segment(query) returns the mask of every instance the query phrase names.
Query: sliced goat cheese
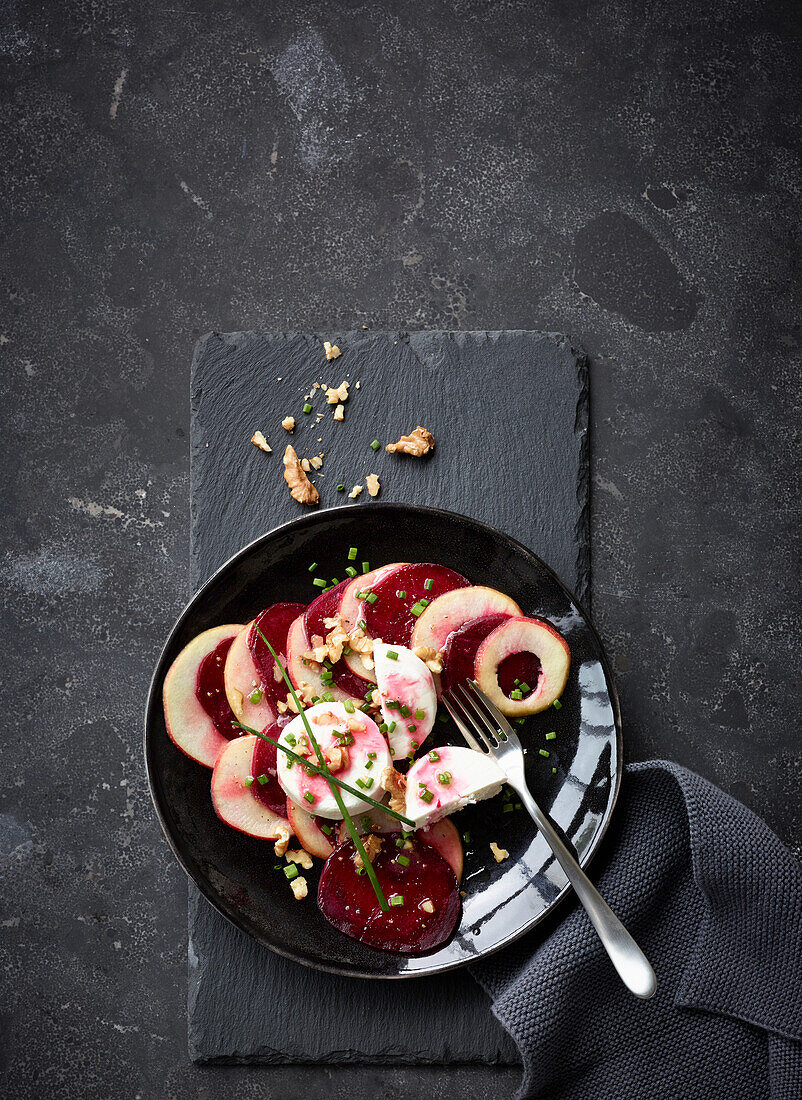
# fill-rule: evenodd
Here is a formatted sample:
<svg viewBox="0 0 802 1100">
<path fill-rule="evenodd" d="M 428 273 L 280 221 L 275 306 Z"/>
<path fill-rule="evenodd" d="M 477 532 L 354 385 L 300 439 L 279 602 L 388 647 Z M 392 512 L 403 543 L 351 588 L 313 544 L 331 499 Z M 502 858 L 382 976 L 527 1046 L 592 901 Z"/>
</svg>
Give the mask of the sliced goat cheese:
<svg viewBox="0 0 802 1100">
<path fill-rule="evenodd" d="M 372 649 L 383 721 L 388 727 L 388 740 L 393 760 L 403 759 L 422 745 L 433 727 L 437 711 L 437 695 L 432 674 L 424 662 L 407 647 L 376 642 Z"/>
<path fill-rule="evenodd" d="M 445 746 L 431 750 L 414 763 L 407 775 L 406 802 L 406 816 L 415 822 L 415 828 L 422 828 L 460 809 L 466 805 L 498 794 L 507 778 L 496 762 L 488 755 L 468 748 Z"/>
<path fill-rule="evenodd" d="M 343 702 L 317 704 L 305 710 L 305 716 L 310 725 L 315 738 L 336 777 L 379 801 L 385 796 L 378 782 L 384 770 L 391 765 L 391 760 L 386 741 L 375 722 L 367 715 L 357 710 L 349 712 Z M 279 783 L 291 801 L 315 816 L 337 820 L 342 816 L 327 780 L 317 773 L 308 774 L 305 765 L 291 759 L 279 749 L 277 759 L 277 775 Z M 303 718 L 299 715 L 283 728 L 279 742 L 317 766 L 318 762 L 313 746 L 309 744 Z M 354 816 L 367 810 L 370 804 L 347 791 L 340 789 L 342 800 L 349 813 Z"/>
</svg>

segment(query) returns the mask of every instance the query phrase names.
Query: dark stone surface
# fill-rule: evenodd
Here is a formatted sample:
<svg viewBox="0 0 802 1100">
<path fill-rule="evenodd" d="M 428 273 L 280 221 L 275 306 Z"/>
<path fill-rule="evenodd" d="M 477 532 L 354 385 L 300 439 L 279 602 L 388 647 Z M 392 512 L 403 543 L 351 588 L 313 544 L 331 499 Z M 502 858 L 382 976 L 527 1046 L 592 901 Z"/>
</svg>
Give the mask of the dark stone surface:
<svg viewBox="0 0 802 1100">
<path fill-rule="evenodd" d="M 198 343 L 193 361 L 191 387 L 191 583 L 196 587 L 240 547 L 270 528 L 309 511 L 292 500 L 283 482 L 281 455 L 290 440 L 300 456 L 326 454 L 321 474 L 312 474 L 323 506 L 371 507 L 366 490 L 355 502 L 336 492 L 336 483 L 363 484 L 366 472 L 377 472 L 382 486 L 379 499 L 423 504 L 465 512 L 514 536 L 537 551 L 573 589 L 586 595 L 588 571 L 587 367 L 563 337 L 528 332 L 376 333 L 360 331 L 326 334 L 344 353 L 335 362 L 325 362 L 322 334 L 211 333 Z M 401 983 L 349 981 L 305 968 L 270 953 L 231 926 L 190 886 L 188 1039 L 191 1055 L 199 1061 L 442 1063 L 518 1063 L 517 1048 L 490 1012 L 488 999 L 466 971 Z M 370 450 L 370 441 L 393 441 L 421 421 L 438 441 L 434 453 L 423 461 Z M 333 411 L 313 382 L 337 386 L 345 379 L 352 383 L 343 423 L 333 422 Z M 275 450 L 268 456 L 249 443 L 253 428 L 259 426 Z M 315 1027 L 299 1030 L 285 1026 L 292 1016 L 315 1019 Z M 291 436 L 279 424 L 288 413 L 297 419 Z M 312 414 L 300 411 L 309 393 Z M 270 1003 L 276 1011 L 266 1014 L 260 1006 Z M 353 1021 L 344 1036 L 342 1019 Z"/>
<path fill-rule="evenodd" d="M 156 650 L 188 594 L 188 368 L 194 342 L 209 329 L 528 328 L 568 332 L 591 353 L 593 613 L 617 668 L 629 758 L 669 755 L 704 774 L 762 814 L 796 852 L 802 845 L 797 544 L 799 363 L 798 202 L 798 6 L 787 2 L 556 2 L 320 3 L 237 4 L 4 1 L 0 23 L 0 188 L 0 354 L 2 365 L 6 730 L 0 791 L 2 1058 L 10 1096 L 354 1096 L 391 1088 L 397 1098 L 436 1094 L 509 1096 L 518 1070 L 199 1069 L 186 1060 L 186 889 L 151 812 L 140 756 L 140 714 Z"/>
</svg>

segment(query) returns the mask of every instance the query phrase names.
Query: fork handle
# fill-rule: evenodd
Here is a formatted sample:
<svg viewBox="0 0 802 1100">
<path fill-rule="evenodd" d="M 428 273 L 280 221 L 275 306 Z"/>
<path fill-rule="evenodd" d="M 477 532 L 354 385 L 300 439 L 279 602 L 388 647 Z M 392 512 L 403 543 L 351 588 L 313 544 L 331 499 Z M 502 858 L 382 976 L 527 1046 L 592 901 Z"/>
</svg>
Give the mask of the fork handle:
<svg viewBox="0 0 802 1100">
<path fill-rule="evenodd" d="M 511 783 L 552 850 L 586 912 L 623 983 L 636 997 L 649 999 L 656 991 L 656 977 L 648 960 L 624 926 L 599 893 L 523 783 Z"/>
</svg>

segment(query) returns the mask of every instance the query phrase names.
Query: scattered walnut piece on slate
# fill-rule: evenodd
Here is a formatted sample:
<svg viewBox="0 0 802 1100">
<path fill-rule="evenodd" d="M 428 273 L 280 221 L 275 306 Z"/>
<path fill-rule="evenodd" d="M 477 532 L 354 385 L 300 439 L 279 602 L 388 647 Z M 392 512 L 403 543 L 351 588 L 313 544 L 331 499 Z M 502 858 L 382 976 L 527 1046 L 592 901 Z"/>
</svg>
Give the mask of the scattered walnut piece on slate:
<svg viewBox="0 0 802 1100">
<path fill-rule="evenodd" d="M 348 495 L 350 499 L 356 499 L 362 492 L 364 488 L 360 485 L 354 485 L 352 489 Z"/>
<path fill-rule="evenodd" d="M 425 428 L 418 426 L 409 434 L 401 437 L 398 442 L 386 445 L 386 451 L 392 453 L 400 453 L 420 457 L 433 450 L 435 443 L 433 435 Z"/>
<path fill-rule="evenodd" d="M 368 492 L 371 497 L 376 497 L 380 490 L 380 483 L 377 475 L 373 474 L 367 474 L 365 481 Z"/>
<path fill-rule="evenodd" d="M 295 426 L 295 419 L 291 416 L 287 416 L 282 420 L 281 425 L 285 430 L 290 431 L 294 430 Z"/>
<path fill-rule="evenodd" d="M 266 453 L 271 453 L 272 449 L 266 439 L 262 432 L 257 430 L 252 436 L 251 441 L 254 445 Z"/>
<path fill-rule="evenodd" d="M 341 350 L 337 345 L 333 345 L 328 341 L 324 341 L 324 349 L 327 360 L 332 360 L 337 358 L 342 354 Z"/>
<path fill-rule="evenodd" d="M 284 470 L 284 477 L 293 498 L 300 503 L 310 505 L 319 503 L 319 493 L 309 480 L 294 449 L 291 445 L 287 445 L 283 458 Z"/>
</svg>

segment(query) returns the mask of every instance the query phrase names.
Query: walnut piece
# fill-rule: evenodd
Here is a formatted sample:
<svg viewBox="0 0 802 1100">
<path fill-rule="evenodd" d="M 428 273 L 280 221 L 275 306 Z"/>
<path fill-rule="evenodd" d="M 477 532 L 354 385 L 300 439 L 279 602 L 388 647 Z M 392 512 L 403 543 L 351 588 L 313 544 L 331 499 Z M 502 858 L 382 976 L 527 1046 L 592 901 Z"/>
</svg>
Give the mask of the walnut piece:
<svg viewBox="0 0 802 1100">
<path fill-rule="evenodd" d="M 363 845 L 368 861 L 372 864 L 375 857 L 381 849 L 382 845 L 382 838 L 374 834 L 370 834 L 363 838 Z M 354 864 L 359 869 L 364 866 L 360 852 L 355 852 L 354 857 Z"/>
<path fill-rule="evenodd" d="M 323 463 L 323 454 L 321 453 L 320 455 L 311 457 L 309 460 L 310 465 L 316 470 L 321 470 Z"/>
<path fill-rule="evenodd" d="M 412 650 L 414 655 L 424 662 L 432 673 L 437 674 L 442 673 L 443 665 L 442 656 L 432 647 L 426 646 L 419 646 Z"/>
<path fill-rule="evenodd" d="M 434 438 L 428 430 L 418 425 L 410 435 L 402 436 L 398 442 L 386 445 L 386 451 L 392 453 L 401 453 L 420 457 L 430 452 L 435 446 Z"/>
<path fill-rule="evenodd" d="M 252 436 L 251 441 L 255 446 L 267 453 L 272 453 L 272 448 L 271 448 L 262 432 L 257 430 Z"/>
<path fill-rule="evenodd" d="M 348 767 L 350 760 L 348 748 L 339 746 L 333 746 L 324 750 L 324 756 L 330 772 L 334 774 Z"/>
<path fill-rule="evenodd" d="M 319 492 L 311 483 L 305 473 L 294 449 L 291 445 L 287 445 L 283 459 L 285 480 L 290 489 L 291 495 L 295 500 L 302 504 L 313 505 L 319 502 Z"/>
<path fill-rule="evenodd" d="M 373 474 L 368 474 L 365 480 L 367 489 L 370 497 L 376 497 L 380 490 L 380 483 L 377 475 Z"/>
<path fill-rule="evenodd" d="M 430 899 L 426 899 L 421 902 L 419 908 L 426 912 L 431 914 L 435 912 L 435 908 L 433 904 Z"/>
<path fill-rule="evenodd" d="M 302 900 L 308 896 L 308 889 L 307 882 L 304 876 L 298 876 L 291 881 L 290 886 L 296 900 Z"/>
<path fill-rule="evenodd" d="M 295 426 L 295 419 L 291 416 L 287 416 L 282 420 L 281 424 L 284 429 L 288 431 L 293 431 Z"/>
<path fill-rule="evenodd" d="M 341 403 L 336 406 L 333 416 L 334 420 L 339 421 L 344 421 L 344 405 Z"/>
<path fill-rule="evenodd" d="M 312 859 L 309 853 L 303 849 L 291 850 L 286 851 L 285 856 L 287 863 L 294 863 L 299 865 L 305 869 L 312 869 L 313 865 Z"/>
<path fill-rule="evenodd" d="M 356 499 L 362 492 L 364 488 L 360 485 L 355 485 L 349 493 L 348 495 L 350 499 Z"/>
<path fill-rule="evenodd" d="M 390 809 L 403 814 L 406 806 L 405 794 L 406 790 L 406 778 L 392 767 L 386 767 L 382 773 L 379 785 L 382 789 L 390 794 L 388 805 Z"/>
<path fill-rule="evenodd" d="M 279 823 L 276 828 L 277 833 L 279 834 L 275 842 L 274 849 L 275 855 L 279 858 L 284 855 L 287 850 L 292 833 L 287 825 Z"/>
<path fill-rule="evenodd" d="M 324 341 L 324 348 L 326 359 L 331 360 L 338 358 L 342 353 L 340 349 L 337 345 L 333 345 L 328 341 Z"/>
<path fill-rule="evenodd" d="M 349 393 L 349 383 L 344 380 L 338 388 L 327 387 L 325 391 L 326 400 L 328 404 L 333 405 L 339 402 L 344 402 L 348 399 Z"/>
<path fill-rule="evenodd" d="M 502 862 L 509 857 L 509 852 L 505 849 L 501 848 L 494 842 L 490 842 L 490 848 L 496 862 L 498 863 Z"/>
</svg>

